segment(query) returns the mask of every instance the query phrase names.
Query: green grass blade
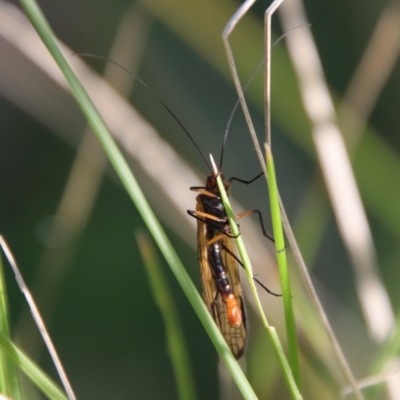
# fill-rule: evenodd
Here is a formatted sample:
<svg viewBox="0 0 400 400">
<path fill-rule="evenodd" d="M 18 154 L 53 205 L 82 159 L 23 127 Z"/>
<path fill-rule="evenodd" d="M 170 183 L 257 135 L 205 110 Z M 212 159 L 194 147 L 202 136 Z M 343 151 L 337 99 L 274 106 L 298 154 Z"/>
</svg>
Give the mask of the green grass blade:
<svg viewBox="0 0 400 400">
<path fill-rule="evenodd" d="M 0 348 L 31 380 L 47 397 L 53 400 L 67 400 L 67 398 L 63 391 L 27 356 L 21 351 L 4 335 L 0 333 Z"/>
<path fill-rule="evenodd" d="M 283 298 L 285 317 L 286 329 L 288 344 L 289 360 L 292 370 L 294 378 L 299 389 L 302 388 L 299 358 L 299 352 L 297 339 L 296 326 L 292 302 L 292 295 L 290 285 L 289 273 L 287 266 L 286 248 L 282 226 L 279 203 L 279 195 L 277 186 L 275 170 L 272 153 L 270 147 L 266 144 L 266 159 L 268 175 L 269 194 L 273 229 L 278 264 Z"/>
<path fill-rule="evenodd" d="M 60 68 L 69 84 L 73 94 L 92 129 L 98 138 L 124 186 L 138 210 L 188 299 L 202 323 L 226 366 L 236 383 L 244 398 L 249 399 L 257 399 L 255 394 L 216 326 L 197 291 L 150 207 L 121 153 L 83 87 L 73 72 L 59 48 L 53 33 L 37 4 L 34 0 L 21 0 L 20 2 L 34 27 Z"/>
<path fill-rule="evenodd" d="M 0 393 L 17 400 L 21 399 L 21 395 L 20 390 L 17 373 L 15 365 L 5 353 L 1 351 L 0 354 Z M 4 277 L 2 257 L 0 253 L 0 333 L 10 341 L 9 313 L 8 309 L 7 292 Z"/>
<path fill-rule="evenodd" d="M 225 208 L 233 235 L 237 236 L 236 241 L 241 260 L 245 269 L 248 280 L 258 309 L 260 313 L 261 318 L 271 340 L 276 355 L 282 369 L 283 375 L 292 399 L 302 399 L 293 374 L 279 339 L 274 328 L 269 325 L 265 315 L 254 283 L 252 269 L 249 257 L 235 219 L 226 191 L 220 175 L 217 175 L 217 182 L 221 198 Z M 218 173 L 213 159 L 211 156 L 211 163 L 216 174 Z"/>
<path fill-rule="evenodd" d="M 179 399 L 195 400 L 196 398 L 194 382 L 187 347 L 178 314 L 166 280 L 164 276 L 160 265 L 155 253 L 155 250 L 148 236 L 142 233 L 137 233 L 136 237 L 143 260 L 146 267 L 146 270 L 155 302 L 159 308 L 165 325 L 168 348 L 175 375 L 176 382 L 179 396 Z"/>
</svg>

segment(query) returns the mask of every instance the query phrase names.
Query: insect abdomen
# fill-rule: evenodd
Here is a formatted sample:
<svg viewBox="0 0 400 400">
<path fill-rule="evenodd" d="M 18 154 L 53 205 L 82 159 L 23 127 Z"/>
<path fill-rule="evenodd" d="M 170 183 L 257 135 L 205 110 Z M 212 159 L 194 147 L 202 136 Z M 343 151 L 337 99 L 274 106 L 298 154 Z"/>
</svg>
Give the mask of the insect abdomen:
<svg viewBox="0 0 400 400">
<path fill-rule="evenodd" d="M 225 268 L 222 260 L 220 243 L 217 241 L 210 246 L 208 251 L 209 255 L 209 261 L 215 275 L 216 279 L 218 283 L 218 288 L 226 304 L 227 310 L 227 314 L 230 325 L 237 327 L 241 325 L 242 321 L 242 314 L 241 310 L 233 293 L 231 285 Z"/>
</svg>

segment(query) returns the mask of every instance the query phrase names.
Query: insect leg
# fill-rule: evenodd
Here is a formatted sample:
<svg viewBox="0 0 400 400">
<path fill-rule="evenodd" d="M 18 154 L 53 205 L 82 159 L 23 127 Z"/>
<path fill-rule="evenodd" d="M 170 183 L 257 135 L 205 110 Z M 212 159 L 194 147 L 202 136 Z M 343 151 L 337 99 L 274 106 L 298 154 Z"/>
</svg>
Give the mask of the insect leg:
<svg viewBox="0 0 400 400">
<path fill-rule="evenodd" d="M 242 218 L 255 213 L 258 214 L 262 231 L 263 235 L 269 239 L 274 243 L 274 239 L 266 233 L 266 232 L 263 221 L 262 216 L 259 210 L 250 210 L 252 211 L 247 211 L 242 213 L 235 217 L 235 219 L 237 219 Z M 247 181 L 245 180 L 239 179 L 241 178 L 231 177 L 229 180 L 230 185 L 234 180 L 247 185 L 250 184 L 259 178 L 265 173 L 262 172 L 256 176 L 252 179 Z"/>
<path fill-rule="evenodd" d="M 278 294 L 270 290 L 260 281 L 254 276 L 253 275 L 253 280 L 257 283 L 265 290 L 272 295 L 276 297 L 282 297 L 282 294 Z M 222 248 L 231 256 L 244 268 L 244 266 L 240 259 L 229 249 L 223 244 L 222 243 Z"/>
<path fill-rule="evenodd" d="M 256 210 L 252 210 L 246 211 L 236 216 L 235 217 L 236 220 L 240 218 L 242 218 L 248 216 L 252 214 L 257 214 L 259 217 L 260 224 L 262 231 L 263 235 L 269 239 L 273 242 L 275 242 L 273 238 L 267 234 L 265 229 L 263 221 L 261 212 L 259 210 L 255 209 Z"/>
<path fill-rule="evenodd" d="M 207 197 L 219 199 L 219 197 L 213 193 L 209 191 L 204 187 L 190 187 L 189 189 L 198 193 L 201 195 L 207 196 Z"/>
<path fill-rule="evenodd" d="M 264 175 L 264 172 L 261 172 L 261 173 L 254 177 L 253 179 L 249 180 L 243 180 L 239 178 L 235 177 L 231 177 L 228 181 L 230 183 L 232 183 L 232 181 L 237 181 L 244 184 L 248 185 L 255 181 L 263 175 Z"/>
<path fill-rule="evenodd" d="M 206 213 L 199 211 L 191 210 L 187 210 L 187 213 L 191 216 L 204 223 L 208 225 L 212 224 L 214 222 L 227 224 L 228 223 L 227 219 L 221 219 L 211 214 Z M 222 234 L 220 238 L 215 240 L 214 240 L 209 244 L 211 244 L 225 236 L 226 236 L 233 239 L 239 237 L 240 233 L 240 231 L 238 235 L 233 235 L 218 227 L 213 225 L 213 229 L 214 229 Z"/>
</svg>

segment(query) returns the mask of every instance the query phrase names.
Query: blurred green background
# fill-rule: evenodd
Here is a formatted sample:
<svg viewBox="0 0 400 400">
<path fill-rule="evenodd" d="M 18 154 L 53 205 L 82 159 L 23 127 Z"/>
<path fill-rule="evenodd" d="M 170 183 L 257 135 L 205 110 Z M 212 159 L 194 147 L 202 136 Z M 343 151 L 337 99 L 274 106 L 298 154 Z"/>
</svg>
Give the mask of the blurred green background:
<svg viewBox="0 0 400 400">
<path fill-rule="evenodd" d="M 82 231 L 66 249 L 62 236 L 48 240 L 49 228 L 62 196 L 85 124 L 73 102 L 54 85 L 44 84 L 45 78 L 29 78 L 23 59 L 13 56 L 12 48 L 2 38 L 0 64 L 14 74 L 13 89 L 21 97 L 31 90 L 38 104 L 42 101 L 42 90 L 54 95 L 44 108 L 50 115 L 59 101 L 69 126 L 51 129 L 56 122 L 21 103 L 1 79 L 0 114 L 1 127 L 0 142 L 0 229 L 15 255 L 28 285 L 32 288 L 78 398 L 85 399 L 175 399 L 177 394 L 166 346 L 163 323 L 150 291 L 146 275 L 134 237 L 134 230 L 146 228 L 108 166 L 88 220 Z M 220 35 L 230 13 L 241 3 L 237 1 L 197 2 L 165 0 L 158 13 L 152 14 L 158 2 L 144 0 L 132 10 L 147 27 L 140 33 L 143 47 L 136 72 L 167 104 L 189 130 L 204 153 L 219 155 L 222 136 L 236 97 L 228 72 Z M 355 167 L 376 245 L 380 270 L 395 311 L 400 301 L 397 290 L 400 228 L 397 224 L 400 215 L 395 206 L 400 199 L 397 187 L 400 142 L 398 133 L 400 70 L 396 64 L 374 106 L 368 124 L 380 146 L 375 157 L 366 160 L 364 151 Z M 327 228 L 323 229 L 317 243 L 308 244 L 306 235 L 299 237 L 325 306 L 357 376 L 362 377 L 370 372 L 371 360 L 378 350 L 368 339 L 357 298 L 349 261 L 336 227 L 332 212 L 327 211 Z M 301 226 L 301 214 L 308 190 L 318 171 L 308 125 L 298 101 L 296 82 L 283 61 L 274 65 L 272 89 L 277 106 L 272 105 L 273 143 L 280 191 L 290 218 L 300 232 L 313 231 L 313 220 Z M 304 4 L 323 65 L 326 78 L 338 102 L 344 95 L 382 12 L 389 5 L 389 1 L 326 1 L 306 0 Z M 120 0 L 41 1 L 40 5 L 59 39 L 76 52 L 109 56 L 120 20 L 133 3 Z M 178 307 L 188 344 L 199 399 L 221 398 L 218 387 L 218 359 L 212 345 L 168 268 L 163 265 Z M 185 160 L 206 175 L 208 169 L 182 131 L 151 94 L 136 84 L 129 100 Z M 243 119 L 239 111 L 233 121 L 224 161 L 224 175 L 248 178 L 258 174 L 259 168 Z M 37 349 L 29 336 L 36 328 L 21 321 L 27 308 L 10 271 L 6 267 L 10 305 L 16 335 L 25 337 L 20 346 L 35 355 Z M 304 340 L 303 360 L 315 372 L 305 373 L 306 398 L 321 398 L 322 386 L 336 399 L 340 385 L 334 378 L 318 376 L 319 357 L 308 348 L 309 338 Z M 261 398 L 289 398 L 275 365 L 258 367 L 249 361 L 248 368 Z M 183 239 L 174 229 L 164 226 L 194 281 L 199 285 L 195 232 Z M 261 36 L 256 43 L 245 42 L 239 33 L 235 37 L 235 53 L 243 66 L 242 82 L 246 82 L 262 57 Z M 234 187 L 234 196 L 247 208 L 259 208 L 263 213 L 270 231 L 266 188 L 262 181 L 249 188 Z M 37 283 L 37 275 L 45 256 L 49 260 L 61 260 L 65 273 L 61 284 L 50 297 L 42 295 L 50 288 L 59 265 L 51 263 L 50 277 Z M 258 0 L 246 19 L 248 25 L 261 29 L 266 2 Z M 263 135 L 263 114 L 254 99 L 250 105 L 260 139 Z M 56 376 L 48 356 L 41 354 L 39 358 L 41 364 L 52 376 Z M 282 41 L 273 51 L 279 62 L 286 57 Z M 277 364 L 273 356 L 264 348 L 258 355 L 265 354 L 264 364 Z M 104 62 L 87 60 L 100 74 L 106 67 Z M 273 20 L 276 38 L 283 33 L 277 15 Z M 257 98 L 256 89 L 260 76 L 249 89 L 249 96 Z M 256 327 L 250 332 L 255 341 L 259 332 Z M 375 176 L 365 173 L 375 164 Z M 17 332 L 17 326 L 25 326 L 23 334 Z M 194 208 L 195 194 L 187 208 Z M 349 319 L 354 330 L 346 330 Z M 75 132 L 69 139 L 67 131 Z M 157 202 L 164 203 L 161 194 Z M 276 290 L 276 282 L 269 288 Z"/>
</svg>

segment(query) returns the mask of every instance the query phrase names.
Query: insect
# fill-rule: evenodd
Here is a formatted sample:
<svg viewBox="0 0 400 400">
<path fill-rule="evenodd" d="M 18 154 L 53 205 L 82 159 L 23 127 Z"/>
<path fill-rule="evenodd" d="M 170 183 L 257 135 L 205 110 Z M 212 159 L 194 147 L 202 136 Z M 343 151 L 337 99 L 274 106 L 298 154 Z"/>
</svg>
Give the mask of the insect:
<svg viewBox="0 0 400 400">
<path fill-rule="evenodd" d="M 194 139 L 178 118 L 147 84 L 134 74 L 115 62 L 106 58 L 89 54 L 80 53 L 77 55 L 103 59 L 121 68 L 133 76 L 152 94 L 179 125 L 193 144 L 211 172 L 207 178 L 205 186 L 197 187 L 191 187 L 190 190 L 198 192 L 196 210 L 188 210 L 187 213 L 198 220 L 198 257 L 204 301 L 214 320 L 225 339 L 233 354 L 238 360 L 243 354 L 246 347 L 248 335 L 248 324 L 246 310 L 241 287 L 239 273 L 239 265 L 243 266 L 236 254 L 236 246 L 233 240 L 234 236 L 230 232 L 230 227 L 217 185 L 216 176 Z M 262 173 L 248 181 L 233 177 L 223 184 L 228 193 L 233 180 L 249 185 L 264 174 Z M 254 213 L 258 214 L 263 235 L 272 240 L 265 231 L 261 214 L 258 210 L 251 210 L 238 215 L 236 219 L 244 217 Z M 222 163 L 224 149 L 231 121 L 238 104 L 237 103 L 232 111 L 224 137 L 220 157 L 220 170 Z M 253 277 L 256 282 L 272 295 L 281 296 L 272 292 L 259 281 Z"/>
<path fill-rule="evenodd" d="M 203 292 L 203 299 L 214 320 L 225 339 L 235 358 L 239 359 L 243 354 L 247 345 L 248 331 L 247 315 L 240 282 L 239 265 L 243 265 L 236 254 L 236 246 L 233 240 L 234 236 L 230 232 L 230 227 L 224 206 L 221 200 L 215 174 L 195 141 L 188 131 L 177 117 L 170 109 L 154 92 L 146 83 L 136 77 L 144 87 L 148 89 L 180 126 L 193 144 L 211 172 L 206 179 L 206 185 L 201 187 L 191 187 L 190 190 L 197 192 L 196 205 L 196 210 L 187 210 L 188 214 L 198 220 L 198 231 L 197 235 L 199 267 Z M 250 210 L 235 217 L 238 219 L 253 214 L 258 214 L 263 235 L 272 240 L 265 230 L 261 214 L 258 210 Z M 224 149 L 230 124 L 239 102 L 237 102 L 230 116 L 223 140 L 220 159 L 220 171 L 222 165 Z M 234 180 L 248 185 L 263 175 L 263 173 L 248 181 L 233 177 L 224 183 L 227 193 Z M 253 276 L 255 281 L 271 294 L 275 296 L 281 296 L 272 292 Z"/>
<path fill-rule="evenodd" d="M 211 173 L 207 178 L 205 189 L 196 187 L 190 189 L 198 192 L 196 211 L 187 210 L 190 215 L 198 219 L 198 249 L 199 265 L 204 301 L 218 327 L 235 357 L 240 358 L 246 348 L 248 327 L 246 311 L 241 288 L 237 261 L 234 257 L 235 253 L 235 248 L 229 236 L 226 213 L 219 197 L 215 174 Z"/>
<path fill-rule="evenodd" d="M 204 187 L 191 187 L 190 189 L 199 193 L 196 199 L 196 210 L 188 210 L 187 213 L 198 220 L 198 253 L 200 274 L 203 291 L 203 299 L 212 316 L 233 354 L 237 359 L 242 356 L 246 348 L 248 333 L 248 326 L 247 315 L 241 287 L 238 266 L 242 264 L 236 255 L 236 246 L 233 240 L 234 236 L 230 234 L 230 229 L 226 212 L 219 195 L 215 173 L 211 172 L 208 176 Z M 262 230 L 264 235 L 271 239 L 265 231 L 261 215 L 258 210 L 251 210 L 238 215 L 236 219 L 255 213 L 259 215 Z M 223 183 L 228 193 L 233 180 L 248 184 L 259 178 L 261 174 L 249 181 L 245 181 L 234 177 Z M 274 295 L 279 296 L 271 291 L 255 279 L 265 290 Z"/>
</svg>

